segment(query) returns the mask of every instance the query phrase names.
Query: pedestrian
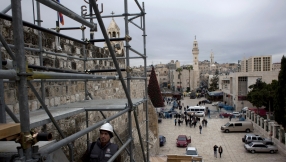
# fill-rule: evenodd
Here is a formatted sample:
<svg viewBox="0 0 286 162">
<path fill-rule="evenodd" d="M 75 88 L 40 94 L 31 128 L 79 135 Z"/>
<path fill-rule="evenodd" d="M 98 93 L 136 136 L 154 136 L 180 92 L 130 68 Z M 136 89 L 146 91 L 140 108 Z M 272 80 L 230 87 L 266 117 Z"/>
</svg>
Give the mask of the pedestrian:
<svg viewBox="0 0 286 162">
<path fill-rule="evenodd" d="M 201 124 L 199 127 L 200 131 L 200 135 L 201 134 L 202 128 Z"/>
<path fill-rule="evenodd" d="M 175 127 L 177 123 L 177 121 L 176 117 L 174 120 L 175 122 Z"/>
<path fill-rule="evenodd" d="M 203 119 L 202 121 L 202 125 L 204 128 L 205 124 L 205 119 Z"/>
<path fill-rule="evenodd" d="M 213 148 L 214 150 L 214 157 L 218 158 L 217 157 L 217 150 L 218 146 L 216 145 L 215 144 Z"/>
<path fill-rule="evenodd" d="M 205 119 L 205 128 L 207 125 L 208 121 Z"/>
<path fill-rule="evenodd" d="M 208 108 L 208 115 L 210 119 L 210 110 Z"/>
<path fill-rule="evenodd" d="M 221 157 L 221 155 L 223 151 L 223 148 L 220 146 L 218 150 L 218 151 L 220 155 L 220 159 Z"/>
<path fill-rule="evenodd" d="M 229 116 L 229 121 L 231 121 L 232 117 L 232 115 Z"/>
<path fill-rule="evenodd" d="M 100 136 L 97 140 L 96 142 L 92 142 L 90 146 L 88 148 L 85 154 L 82 158 L 82 161 L 95 161 L 106 162 L 116 153 L 118 149 L 118 145 L 110 142 L 110 140 L 113 136 L 113 127 L 108 123 L 106 123 L 102 125 L 99 131 L 100 131 Z M 122 161 L 121 160 L 121 156 L 120 155 L 113 161 L 118 162 Z"/>
<path fill-rule="evenodd" d="M 178 120 L 178 124 L 180 127 L 181 120 L 180 122 L 180 117 Z"/>
</svg>

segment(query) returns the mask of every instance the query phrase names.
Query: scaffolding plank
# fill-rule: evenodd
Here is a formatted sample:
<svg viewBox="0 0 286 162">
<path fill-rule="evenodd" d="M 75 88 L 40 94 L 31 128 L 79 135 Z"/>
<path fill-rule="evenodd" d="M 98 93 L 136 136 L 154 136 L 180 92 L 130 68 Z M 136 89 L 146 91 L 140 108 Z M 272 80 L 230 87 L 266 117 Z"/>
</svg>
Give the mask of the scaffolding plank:
<svg viewBox="0 0 286 162">
<path fill-rule="evenodd" d="M 122 108 L 123 109 L 126 107 L 127 99 L 116 99 L 102 100 L 98 99 L 100 100 L 87 100 L 70 103 L 49 108 L 49 110 L 54 118 L 56 119 L 54 120 L 58 120 L 73 116 L 78 114 L 84 112 L 89 109 L 97 109 L 95 108 L 102 109 L 106 109 L 106 111 L 109 111 L 109 109 L 118 109 Z M 43 109 L 38 109 L 38 110 L 30 112 L 30 128 L 33 128 L 41 126 L 45 124 L 51 123 L 51 121 L 46 113 Z M 138 99 L 133 99 L 134 104 L 143 100 L 142 98 Z M 9 117 L 7 117 L 7 122 L 13 122 L 13 120 Z M 19 117 L 19 115 L 16 116 Z"/>
<path fill-rule="evenodd" d="M 7 123 L 3 124 L 0 124 L 0 139 L 2 139 L 12 136 L 16 134 L 19 134 L 21 130 L 20 129 L 20 123 Z"/>
</svg>

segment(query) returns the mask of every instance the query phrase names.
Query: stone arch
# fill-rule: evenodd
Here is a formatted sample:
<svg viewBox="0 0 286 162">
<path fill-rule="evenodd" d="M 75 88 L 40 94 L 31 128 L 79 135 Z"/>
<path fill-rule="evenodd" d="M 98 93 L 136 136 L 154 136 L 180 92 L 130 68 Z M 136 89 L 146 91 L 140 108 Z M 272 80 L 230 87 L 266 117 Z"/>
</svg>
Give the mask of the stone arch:
<svg viewBox="0 0 286 162">
<path fill-rule="evenodd" d="M 115 37 L 116 39 L 116 32 L 114 32 L 116 31 L 112 32 L 112 37 Z"/>
</svg>

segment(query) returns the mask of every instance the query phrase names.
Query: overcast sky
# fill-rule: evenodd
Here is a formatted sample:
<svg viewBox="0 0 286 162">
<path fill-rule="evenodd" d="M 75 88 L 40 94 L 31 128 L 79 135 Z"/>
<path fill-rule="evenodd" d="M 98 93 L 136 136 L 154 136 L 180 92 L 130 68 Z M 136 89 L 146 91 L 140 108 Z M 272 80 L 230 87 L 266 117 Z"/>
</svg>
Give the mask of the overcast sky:
<svg viewBox="0 0 286 162">
<path fill-rule="evenodd" d="M 167 63 L 171 60 L 178 60 L 182 64 L 193 64 L 192 49 L 195 36 L 200 50 L 199 57 L 199 61 L 210 60 L 211 49 L 214 54 L 214 61 L 221 63 L 235 63 L 239 60 L 253 56 L 272 55 L 273 62 L 280 62 L 282 56 L 286 54 L 286 0 L 176 0 L 137 0 L 141 5 L 144 1 L 146 14 L 146 32 L 147 65 L 163 63 Z M 103 3 L 103 11 L 102 16 L 110 15 L 112 11 L 117 15 L 124 13 L 124 0 L 98 0 L 99 4 Z M 129 22 L 129 32 L 132 39 L 130 43 L 131 47 L 143 54 L 143 32 L 139 29 Z M 54 28 L 57 15 L 55 11 L 41 4 L 41 17 L 43 21 L 42 26 L 48 28 Z M 32 0 L 22 0 L 22 8 L 23 20 L 33 22 L 33 17 Z M 82 0 L 61 0 L 61 3 L 79 15 L 81 14 L 81 6 L 88 5 Z M 140 12 L 134 0 L 128 0 L 128 13 L 138 13 Z M 82 25 L 64 15 L 65 24 L 64 27 L 78 27 Z M 121 30 L 121 37 L 125 36 L 125 26 L 123 17 L 118 18 L 114 18 Z M 82 38 L 81 31 L 76 31 L 61 31 L 61 33 L 78 39 Z M 131 66 L 145 65 L 142 59 L 130 60 Z M 1 12 L 11 1 L 1 0 Z M 98 32 L 95 33 L 95 38 L 99 39 L 103 38 L 98 24 Z M 112 18 L 104 18 L 105 27 L 107 28 Z M 103 43 L 95 43 L 96 46 L 102 47 Z M 136 19 L 134 22 L 140 25 L 140 19 Z M 138 56 L 138 55 L 130 51 L 130 56 Z M 86 30 L 86 37 L 89 38 L 89 30 Z M 11 12 L 6 13 L 11 15 Z"/>
</svg>

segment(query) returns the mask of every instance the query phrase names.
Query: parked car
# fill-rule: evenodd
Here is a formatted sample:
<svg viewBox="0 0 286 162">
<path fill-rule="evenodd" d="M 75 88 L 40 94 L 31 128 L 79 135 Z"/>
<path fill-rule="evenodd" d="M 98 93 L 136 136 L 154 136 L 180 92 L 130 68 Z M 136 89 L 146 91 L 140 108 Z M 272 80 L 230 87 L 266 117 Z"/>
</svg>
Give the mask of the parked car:
<svg viewBox="0 0 286 162">
<path fill-rule="evenodd" d="M 233 122 L 231 121 L 225 124 L 226 125 L 221 126 L 221 131 L 228 133 L 228 132 L 235 131 L 246 131 L 247 133 L 254 130 L 253 125 L 253 123 L 249 121 L 235 121 Z"/>
<path fill-rule="evenodd" d="M 165 136 L 161 135 L 159 135 L 159 144 L 160 146 L 164 146 L 165 142 L 166 144 L 166 140 Z"/>
<path fill-rule="evenodd" d="M 218 104 L 222 102 L 219 102 L 221 101 L 212 103 L 212 106 L 218 106 Z"/>
<path fill-rule="evenodd" d="M 169 113 L 173 114 L 177 114 L 179 113 L 175 110 L 171 108 L 171 109 L 164 111 L 165 114 L 166 112 Z"/>
<path fill-rule="evenodd" d="M 208 104 L 212 104 L 212 101 L 208 100 L 202 100 L 201 102 L 207 103 Z"/>
<path fill-rule="evenodd" d="M 186 154 L 184 155 L 188 156 L 192 156 L 197 157 L 199 156 L 196 148 L 194 147 L 187 147 L 186 150 Z"/>
<path fill-rule="evenodd" d="M 246 144 L 244 145 L 245 149 L 250 152 L 252 153 L 259 152 L 267 152 L 274 153 L 278 151 L 278 148 L 276 146 L 272 145 L 266 145 L 260 142 L 252 142 L 248 144 Z"/>
<path fill-rule="evenodd" d="M 233 114 L 230 113 L 220 113 L 220 117 L 221 117 L 227 118 Z"/>
<path fill-rule="evenodd" d="M 253 142 L 260 142 L 264 144 L 268 144 L 272 145 L 271 144 L 273 145 L 273 141 L 272 143 L 271 139 L 263 138 L 258 135 L 248 134 L 247 137 L 246 135 L 244 140 L 245 144 L 247 144 Z"/>
<path fill-rule="evenodd" d="M 177 140 L 176 145 L 178 147 L 187 147 L 190 142 L 191 144 L 191 139 L 190 135 L 188 139 L 186 135 L 179 135 L 176 140 Z"/>
<path fill-rule="evenodd" d="M 232 112 L 232 115 L 237 118 L 238 117 L 242 116 L 241 115 L 241 113 L 239 112 Z"/>
<path fill-rule="evenodd" d="M 245 142 L 245 138 L 246 139 L 250 136 L 258 136 L 260 135 L 252 134 L 245 134 L 243 138 L 242 137 L 242 142 L 246 143 Z"/>
<path fill-rule="evenodd" d="M 195 111 L 195 116 L 200 117 L 204 117 L 205 115 L 204 111 L 197 111 L 196 113 Z"/>
</svg>

